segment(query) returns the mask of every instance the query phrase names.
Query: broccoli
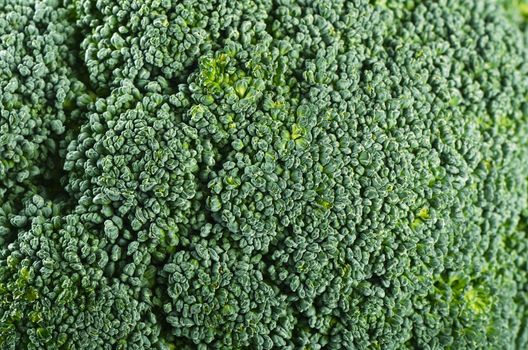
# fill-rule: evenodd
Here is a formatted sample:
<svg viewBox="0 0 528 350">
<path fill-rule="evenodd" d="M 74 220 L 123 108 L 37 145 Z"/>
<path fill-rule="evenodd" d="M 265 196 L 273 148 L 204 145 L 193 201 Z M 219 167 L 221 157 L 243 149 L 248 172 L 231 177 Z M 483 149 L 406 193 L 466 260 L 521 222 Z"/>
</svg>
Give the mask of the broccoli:
<svg viewBox="0 0 528 350">
<path fill-rule="evenodd" d="M 528 345 L 528 55 L 527 4 L 519 0 L 208 0 L 0 0 L 0 349 L 313 349 L 525 349 Z"/>
</svg>

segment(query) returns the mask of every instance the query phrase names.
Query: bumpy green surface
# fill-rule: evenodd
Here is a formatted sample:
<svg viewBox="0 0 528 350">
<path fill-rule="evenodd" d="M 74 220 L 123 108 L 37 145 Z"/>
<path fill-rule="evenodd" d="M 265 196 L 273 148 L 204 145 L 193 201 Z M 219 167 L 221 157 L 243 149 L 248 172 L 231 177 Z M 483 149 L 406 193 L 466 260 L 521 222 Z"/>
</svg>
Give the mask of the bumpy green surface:
<svg viewBox="0 0 528 350">
<path fill-rule="evenodd" d="M 528 345 L 528 242 L 526 220 L 528 157 L 528 36 L 521 19 L 527 7 L 519 2 L 476 0 L 404 1 L 382 0 L 177 0 L 0 0 L 0 349 L 526 349 Z"/>
</svg>

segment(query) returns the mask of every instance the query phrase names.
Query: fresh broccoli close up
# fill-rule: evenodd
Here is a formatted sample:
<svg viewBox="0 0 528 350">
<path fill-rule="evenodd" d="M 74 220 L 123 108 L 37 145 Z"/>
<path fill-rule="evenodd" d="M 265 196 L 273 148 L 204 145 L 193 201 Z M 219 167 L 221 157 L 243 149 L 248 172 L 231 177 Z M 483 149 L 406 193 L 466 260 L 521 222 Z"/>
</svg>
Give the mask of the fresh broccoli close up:
<svg viewBox="0 0 528 350">
<path fill-rule="evenodd" d="M 513 0 L 0 0 L 0 349 L 102 350 L 271 349 L 331 350 L 352 349 L 528 349 L 528 28 L 528 3 Z"/>
</svg>

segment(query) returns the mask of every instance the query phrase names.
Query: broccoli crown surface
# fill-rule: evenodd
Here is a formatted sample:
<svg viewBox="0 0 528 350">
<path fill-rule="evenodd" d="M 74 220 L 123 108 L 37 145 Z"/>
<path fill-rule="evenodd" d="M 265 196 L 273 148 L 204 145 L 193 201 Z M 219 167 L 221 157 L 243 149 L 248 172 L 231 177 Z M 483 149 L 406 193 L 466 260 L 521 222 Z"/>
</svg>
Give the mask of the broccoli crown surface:
<svg viewBox="0 0 528 350">
<path fill-rule="evenodd" d="M 519 1 L 487 0 L 94 0 L 0 0 L 0 349 L 306 349 L 524 349 L 528 347 L 528 32 L 523 17 L 528 17 L 528 6 Z"/>
</svg>

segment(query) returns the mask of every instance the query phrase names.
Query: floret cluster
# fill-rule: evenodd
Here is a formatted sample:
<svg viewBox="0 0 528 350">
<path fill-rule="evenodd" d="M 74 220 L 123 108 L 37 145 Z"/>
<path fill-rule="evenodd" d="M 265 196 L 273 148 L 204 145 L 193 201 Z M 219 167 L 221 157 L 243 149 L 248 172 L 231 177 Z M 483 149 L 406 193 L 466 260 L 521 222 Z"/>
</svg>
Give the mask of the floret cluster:
<svg viewBox="0 0 528 350">
<path fill-rule="evenodd" d="M 528 186 L 528 34 L 523 18 L 528 6 L 513 1 L 463 0 L 0 0 L 0 349 L 8 349 L 428 349 L 522 349 L 528 347 Z"/>
</svg>

